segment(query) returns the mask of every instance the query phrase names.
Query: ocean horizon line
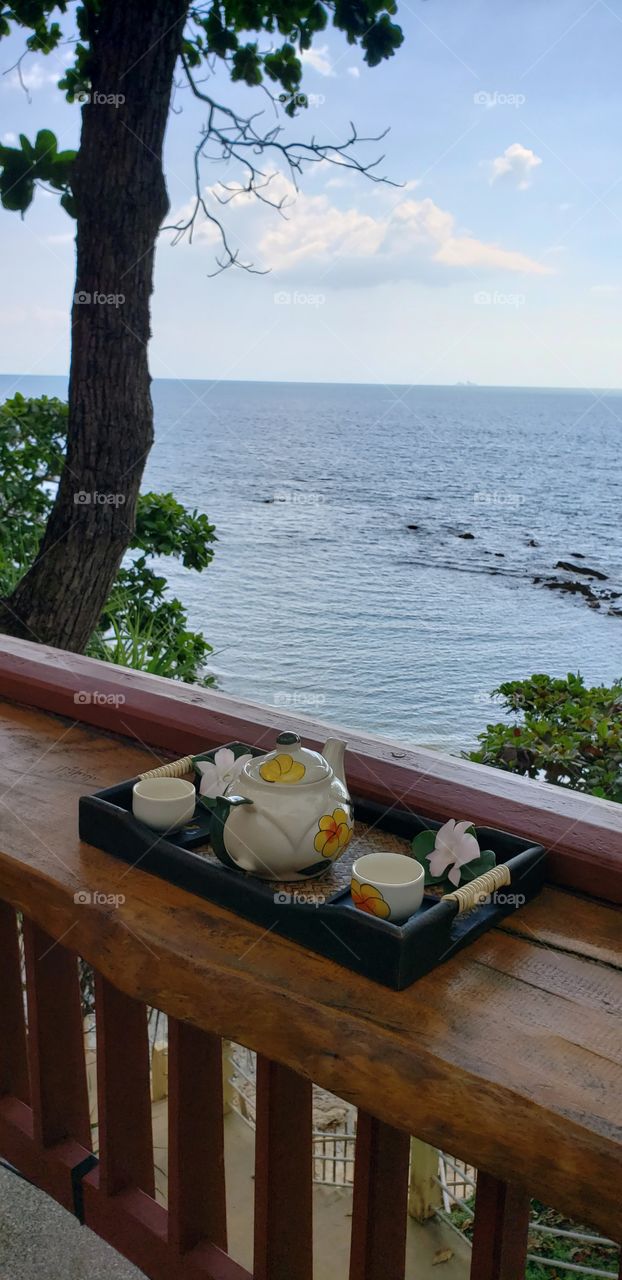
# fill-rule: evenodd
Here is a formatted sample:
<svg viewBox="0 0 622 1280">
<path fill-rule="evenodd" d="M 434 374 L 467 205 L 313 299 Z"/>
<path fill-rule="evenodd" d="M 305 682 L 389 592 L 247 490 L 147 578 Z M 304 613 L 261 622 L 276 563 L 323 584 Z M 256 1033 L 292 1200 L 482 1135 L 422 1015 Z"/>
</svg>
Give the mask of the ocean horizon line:
<svg viewBox="0 0 622 1280">
<path fill-rule="evenodd" d="M 466 392 L 488 390 L 494 391 L 572 393 L 579 395 L 591 394 L 597 396 L 622 394 L 622 387 L 556 386 L 545 384 L 523 384 L 481 383 L 465 381 L 438 383 L 375 381 L 352 382 L 354 381 L 254 378 L 239 379 L 187 376 L 181 374 L 175 377 L 154 375 L 151 382 L 164 383 L 213 383 L 214 387 L 221 385 L 236 386 L 289 386 L 312 387 L 363 387 L 394 388 L 410 390 L 461 390 Z M 0 371 L 0 378 L 20 380 L 30 379 L 43 381 L 53 379 L 68 381 L 69 373 L 19 373 L 12 371 Z"/>
</svg>

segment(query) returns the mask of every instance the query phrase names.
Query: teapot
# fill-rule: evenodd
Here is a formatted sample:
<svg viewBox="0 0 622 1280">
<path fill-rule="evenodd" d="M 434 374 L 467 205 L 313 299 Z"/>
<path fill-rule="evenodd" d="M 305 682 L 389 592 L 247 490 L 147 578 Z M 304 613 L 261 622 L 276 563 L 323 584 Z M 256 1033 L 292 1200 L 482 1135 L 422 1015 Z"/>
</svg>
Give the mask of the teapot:
<svg viewBox="0 0 622 1280">
<path fill-rule="evenodd" d="M 327 739 L 321 754 L 302 746 L 299 736 L 293 733 L 281 733 L 277 739 L 276 749 L 265 755 L 252 757 L 215 803 L 211 836 L 214 852 L 225 865 L 237 868 L 268 880 L 295 881 L 319 875 L 344 852 L 353 834 L 353 808 L 346 785 L 344 767 L 345 741 Z"/>
</svg>

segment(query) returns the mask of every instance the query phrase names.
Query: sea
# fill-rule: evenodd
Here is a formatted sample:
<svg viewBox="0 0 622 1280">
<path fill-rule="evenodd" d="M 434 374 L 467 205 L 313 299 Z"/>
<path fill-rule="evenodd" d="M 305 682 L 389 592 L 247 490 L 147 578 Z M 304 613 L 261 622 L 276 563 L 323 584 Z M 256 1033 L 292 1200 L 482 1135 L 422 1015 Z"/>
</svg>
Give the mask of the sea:
<svg viewBox="0 0 622 1280">
<path fill-rule="evenodd" d="M 611 682 L 622 675 L 622 616 L 610 612 L 622 599 L 592 608 L 586 598 L 549 589 L 538 578 L 590 579 L 555 568 L 559 560 L 606 574 L 598 589 L 622 592 L 622 393 L 546 389 L 154 380 L 156 437 L 142 487 L 171 492 L 186 506 L 207 513 L 217 530 L 214 562 L 200 575 L 173 561 L 159 562 L 195 628 L 203 631 L 215 650 L 210 666 L 220 691 L 282 709 L 284 725 L 291 713 L 453 752 L 471 749 L 487 724 L 504 718 L 493 692 L 501 682 L 543 671 L 555 677 L 578 671 L 591 683 Z M 1 376 L 0 399 L 12 393 L 65 395 L 65 378 Z"/>
</svg>

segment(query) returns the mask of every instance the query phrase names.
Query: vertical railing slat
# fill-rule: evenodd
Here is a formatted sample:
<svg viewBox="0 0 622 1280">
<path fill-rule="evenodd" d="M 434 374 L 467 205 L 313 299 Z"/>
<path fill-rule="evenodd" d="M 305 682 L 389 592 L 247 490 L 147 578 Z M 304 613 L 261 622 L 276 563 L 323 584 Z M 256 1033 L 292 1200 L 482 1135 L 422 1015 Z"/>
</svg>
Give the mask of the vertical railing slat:
<svg viewBox="0 0 622 1280">
<path fill-rule="evenodd" d="M 312 1214 L 312 1084 L 290 1069 L 258 1055 L 256 1089 L 255 1224 L 254 1280 L 312 1280 L 313 1263 Z"/>
<path fill-rule="evenodd" d="M 204 1238 L 226 1252 L 227 1243 L 223 1113 L 222 1045 L 220 1038 L 169 1017 L 168 1030 L 169 1058 L 168 1091 L 169 1159 L 169 1243 L 180 1254 L 190 1250 Z"/>
<path fill-rule="evenodd" d="M 405 1269 L 409 1172 L 410 1137 L 407 1133 L 393 1128 L 359 1110 L 357 1125 L 353 1198 L 352 1231 L 349 1280 L 403 1280 Z"/>
<path fill-rule="evenodd" d="M 13 908 L 4 902 L 0 902 L 0 1095 L 10 1094 L 27 1104 L 30 1098 L 25 1017 L 17 922 L 16 914 Z"/>
<path fill-rule="evenodd" d="M 149 1043 L 146 1005 L 120 992 L 96 972 L 95 981 L 99 1147 L 99 1187 L 104 1194 L 113 1195 L 126 1187 L 138 1187 L 151 1196 L 155 1194 L 150 1085 Z"/>
<path fill-rule="evenodd" d="M 87 1149 L 91 1149 L 91 1137 L 80 992 L 77 958 L 32 922 L 24 918 L 23 929 L 28 1009 L 28 1054 L 34 1138 L 46 1148 L 71 1136 Z"/>
<path fill-rule="evenodd" d="M 502 1181 L 480 1170 L 477 1179 L 471 1273 L 472 1280 L 523 1280 L 526 1264 L 530 1209 L 530 1198 L 521 1186 Z"/>
</svg>

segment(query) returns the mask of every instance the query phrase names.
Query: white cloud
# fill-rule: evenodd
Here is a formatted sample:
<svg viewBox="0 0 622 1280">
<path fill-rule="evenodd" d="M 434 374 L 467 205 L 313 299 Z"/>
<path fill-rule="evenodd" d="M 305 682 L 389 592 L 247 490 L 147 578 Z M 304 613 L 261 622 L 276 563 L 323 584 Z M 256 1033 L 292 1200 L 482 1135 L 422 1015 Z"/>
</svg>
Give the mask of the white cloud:
<svg viewBox="0 0 622 1280">
<path fill-rule="evenodd" d="M 17 135 L 12 132 L 7 132 L 2 135 L 0 140 L 3 145 L 10 146 L 14 145 L 17 141 Z"/>
<path fill-rule="evenodd" d="M 351 66 L 346 69 L 347 74 L 354 78 L 360 78 L 360 69 L 356 66 Z"/>
<path fill-rule="evenodd" d="M 449 269 L 543 275 L 551 274 L 551 268 L 518 251 L 480 240 L 470 234 L 458 234 L 454 216 L 429 199 L 402 199 L 391 210 L 370 214 L 355 208 L 342 209 L 331 203 L 327 195 L 308 195 L 302 191 L 298 196 L 285 221 L 271 225 L 259 243 L 264 265 L 286 272 L 306 264 L 324 264 L 331 269 L 331 279 L 337 280 L 331 264 L 339 258 L 339 268 L 350 267 L 351 282 L 362 284 L 405 276 L 420 276 L 438 282 L 448 274 Z"/>
<path fill-rule="evenodd" d="M 534 151 L 517 142 L 507 147 L 503 154 L 493 160 L 491 166 L 490 182 L 493 183 L 499 179 L 514 180 L 518 189 L 522 191 L 531 185 L 534 170 L 542 164 L 542 159 L 536 155 Z"/>
<path fill-rule="evenodd" d="M 598 285 L 593 285 L 590 290 L 593 295 L 602 296 L 609 296 L 618 294 L 620 291 L 620 286 L 615 284 L 602 284 Z"/>
<path fill-rule="evenodd" d="M 226 224 L 229 242 L 241 251 L 241 257 L 262 268 L 309 278 L 325 273 L 333 286 L 357 287 L 413 277 L 438 286 L 464 276 L 465 270 L 479 276 L 483 273 L 506 273 L 543 276 L 552 274 L 551 267 L 517 250 L 482 240 L 456 226 L 456 217 L 429 198 L 415 199 L 411 194 L 417 182 L 408 182 L 397 197 L 394 188 L 383 187 L 385 203 L 371 202 L 372 212 L 342 204 L 348 195 L 332 194 L 331 184 L 339 182 L 341 175 L 334 174 L 320 195 L 296 190 L 290 180 L 278 172 L 271 175 L 269 194 L 273 202 L 283 201 L 283 216 L 258 204 L 254 197 L 243 191 L 225 210 L 212 202 L 222 188 L 204 188 L 204 197 Z M 197 220 L 193 239 L 213 249 L 220 239 L 216 227 L 202 216 Z M 182 221 L 191 212 L 193 201 L 176 212 L 174 222 Z"/>
<path fill-rule="evenodd" d="M 324 77 L 330 77 L 335 75 L 330 58 L 328 45 L 324 45 L 316 48 L 311 48 L 302 52 L 301 57 L 302 63 L 310 67 Z"/>
<path fill-rule="evenodd" d="M 57 84 L 61 74 L 58 70 L 50 70 L 49 64 L 39 57 L 28 64 L 24 64 L 21 69 L 21 75 L 15 68 L 3 82 L 5 88 L 12 90 L 29 91 L 35 91 Z"/>
</svg>

